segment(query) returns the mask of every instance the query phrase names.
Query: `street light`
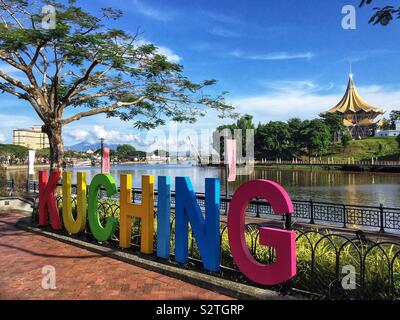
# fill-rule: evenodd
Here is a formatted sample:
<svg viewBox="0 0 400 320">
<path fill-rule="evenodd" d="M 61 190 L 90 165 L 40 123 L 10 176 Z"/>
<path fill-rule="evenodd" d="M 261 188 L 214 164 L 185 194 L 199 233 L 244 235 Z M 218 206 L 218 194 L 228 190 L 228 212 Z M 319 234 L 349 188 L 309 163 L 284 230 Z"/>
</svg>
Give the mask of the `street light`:
<svg viewBox="0 0 400 320">
<path fill-rule="evenodd" d="M 104 140 L 106 139 L 102 138 L 100 139 L 101 149 L 101 173 L 103 173 L 103 160 L 104 144 Z"/>
</svg>

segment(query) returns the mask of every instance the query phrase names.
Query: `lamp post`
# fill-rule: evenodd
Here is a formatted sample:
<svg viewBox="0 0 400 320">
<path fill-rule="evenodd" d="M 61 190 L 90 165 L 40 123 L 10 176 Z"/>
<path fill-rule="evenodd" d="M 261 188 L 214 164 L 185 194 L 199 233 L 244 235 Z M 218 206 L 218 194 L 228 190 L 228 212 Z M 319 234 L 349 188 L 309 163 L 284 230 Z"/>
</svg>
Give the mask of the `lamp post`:
<svg viewBox="0 0 400 320">
<path fill-rule="evenodd" d="M 101 149 L 101 173 L 103 173 L 103 160 L 104 144 L 104 138 L 102 138 L 100 139 Z"/>
</svg>

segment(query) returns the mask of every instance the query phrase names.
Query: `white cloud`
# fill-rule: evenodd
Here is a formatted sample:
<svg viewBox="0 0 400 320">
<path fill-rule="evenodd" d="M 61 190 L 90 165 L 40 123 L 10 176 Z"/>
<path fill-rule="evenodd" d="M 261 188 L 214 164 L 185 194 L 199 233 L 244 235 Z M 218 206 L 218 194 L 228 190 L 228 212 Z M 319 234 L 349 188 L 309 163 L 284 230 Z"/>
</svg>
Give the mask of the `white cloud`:
<svg viewBox="0 0 400 320">
<path fill-rule="evenodd" d="M 89 135 L 89 132 L 86 131 L 81 129 L 68 129 L 65 134 L 66 136 L 76 140 L 82 140 L 86 139 Z"/>
<path fill-rule="evenodd" d="M 177 63 L 181 61 L 183 59 L 171 49 L 167 47 L 163 46 L 160 46 L 156 44 L 153 44 L 158 48 L 157 53 L 163 55 L 167 58 L 167 60 L 173 63 Z M 145 45 L 152 44 L 150 41 L 143 39 L 137 41 L 137 46 L 141 46 Z"/>
<path fill-rule="evenodd" d="M 43 122 L 35 115 L 30 116 L 26 116 L 18 115 L 20 106 L 16 106 L 16 110 L 13 114 L 7 113 L 0 113 L 0 133 L 4 138 L 2 143 L 12 143 L 12 134 L 14 129 L 21 128 L 29 128 L 33 125 L 39 125 Z"/>
<path fill-rule="evenodd" d="M 5 143 L 7 139 L 5 135 L 1 133 L 0 134 L 0 143 Z"/>
<path fill-rule="evenodd" d="M 333 83 L 328 84 L 326 85 L 322 85 L 318 84 L 311 80 L 282 80 L 278 81 L 271 81 L 263 82 L 262 85 L 265 88 L 277 91 L 300 91 L 305 92 L 329 90 L 333 89 Z"/>
<path fill-rule="evenodd" d="M 230 53 L 231 56 L 238 58 L 252 60 L 271 61 L 290 60 L 301 59 L 305 59 L 309 60 L 315 57 L 316 55 L 312 52 L 294 53 L 284 52 L 286 51 L 280 52 L 275 52 L 255 55 L 247 54 L 245 54 L 239 50 L 235 50 Z"/>
<path fill-rule="evenodd" d="M 217 27 L 213 27 L 213 28 L 209 30 L 209 33 L 216 36 L 228 38 L 240 37 L 242 35 L 239 33 L 225 28 Z"/>
<path fill-rule="evenodd" d="M 180 56 L 175 53 L 170 49 L 166 47 L 162 46 L 158 46 L 157 45 L 159 54 L 164 55 L 166 58 L 167 56 L 167 60 L 173 63 L 179 63 L 182 59 Z"/>
<path fill-rule="evenodd" d="M 172 20 L 173 16 L 172 12 L 157 9 L 148 5 L 146 5 L 141 1 L 137 0 L 133 0 L 132 2 L 134 7 L 135 12 L 136 12 L 149 18 L 160 21 L 166 22 Z"/>
<path fill-rule="evenodd" d="M 220 23 L 237 25 L 242 23 L 238 18 L 228 15 L 214 12 L 202 10 L 200 12 L 201 15 L 214 21 Z"/>
<path fill-rule="evenodd" d="M 95 125 L 92 129 L 92 133 L 97 139 L 97 140 L 102 138 L 106 140 L 110 143 L 124 143 L 135 142 L 141 139 L 137 136 L 139 135 L 131 134 L 127 134 L 114 130 L 108 130 L 103 126 L 99 125 Z"/>
<path fill-rule="evenodd" d="M 8 64 L 4 63 L 2 64 L 0 64 L 0 70 L 7 74 L 15 79 L 23 82 L 27 80 L 25 74 L 20 70 Z M 2 78 L 1 80 L 3 80 Z"/>
<path fill-rule="evenodd" d="M 294 117 L 298 117 L 302 119 L 311 119 L 317 117 L 320 113 L 325 111 L 337 104 L 344 94 L 344 89 L 340 92 L 334 92 L 326 94 L 321 94 L 323 86 L 319 86 L 312 82 L 293 82 L 293 87 L 288 86 L 280 88 L 265 94 L 236 98 L 230 101 L 233 105 L 237 106 L 237 111 L 243 114 L 247 113 L 252 114 L 257 121 L 266 122 L 279 120 L 284 121 Z M 373 85 L 372 86 L 358 87 L 358 90 L 362 98 L 369 103 L 377 107 L 382 108 L 388 111 L 395 110 L 400 110 L 400 89 Z M 280 81 L 275 85 L 270 86 L 278 88 Z M 286 82 L 291 84 L 291 81 Z"/>
<path fill-rule="evenodd" d="M 112 144 L 135 144 L 141 146 L 146 146 L 151 144 L 155 141 L 146 141 L 138 134 L 127 133 L 107 128 L 102 125 L 96 125 L 85 129 L 70 127 L 64 129 L 64 138 L 68 138 L 68 145 L 69 145 L 85 141 L 90 143 L 94 143 L 98 142 L 101 138 L 105 139 L 107 143 Z"/>
</svg>

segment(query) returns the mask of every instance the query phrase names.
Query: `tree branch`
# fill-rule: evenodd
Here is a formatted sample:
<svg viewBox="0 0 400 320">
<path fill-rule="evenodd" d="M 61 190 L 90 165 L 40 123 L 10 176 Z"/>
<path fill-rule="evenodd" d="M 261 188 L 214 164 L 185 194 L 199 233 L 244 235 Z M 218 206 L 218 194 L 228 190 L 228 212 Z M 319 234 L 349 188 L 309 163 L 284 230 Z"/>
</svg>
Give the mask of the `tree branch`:
<svg viewBox="0 0 400 320">
<path fill-rule="evenodd" d="M 22 83 L 22 82 L 15 79 L 9 76 L 2 71 L 0 69 L 0 77 L 2 78 L 13 85 L 28 93 L 32 92 L 31 91 L 31 89 Z"/>
<path fill-rule="evenodd" d="M 4 50 L 0 50 L 0 59 L 4 61 L 15 68 L 25 72 L 27 67 L 15 61 L 7 55 L 7 54 Z"/>
<path fill-rule="evenodd" d="M 127 107 L 136 105 L 143 101 L 143 100 L 147 98 L 146 96 L 143 96 L 139 98 L 132 102 L 120 102 L 113 104 L 113 105 L 101 108 L 95 109 L 89 110 L 91 111 L 82 112 L 69 118 L 62 120 L 61 122 L 62 126 L 70 123 L 81 119 L 82 118 L 103 113 L 111 112 L 112 111 L 122 107 Z"/>
<path fill-rule="evenodd" d="M 61 104 L 64 105 L 66 105 L 67 104 L 69 99 L 74 95 L 75 91 L 79 86 L 81 84 L 87 81 L 88 80 L 90 75 L 93 70 L 99 63 L 99 61 L 95 60 L 94 60 L 87 70 L 84 76 L 77 80 L 72 86 L 66 94 L 61 100 Z"/>
</svg>

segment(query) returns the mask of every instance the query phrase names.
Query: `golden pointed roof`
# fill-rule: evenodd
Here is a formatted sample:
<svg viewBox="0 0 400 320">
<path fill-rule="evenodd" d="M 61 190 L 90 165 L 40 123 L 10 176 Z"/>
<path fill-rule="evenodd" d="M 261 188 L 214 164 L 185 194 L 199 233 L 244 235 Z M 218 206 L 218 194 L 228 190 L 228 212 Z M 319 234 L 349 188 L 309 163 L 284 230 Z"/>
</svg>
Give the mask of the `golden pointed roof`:
<svg viewBox="0 0 400 320">
<path fill-rule="evenodd" d="M 380 119 L 376 124 L 379 126 L 383 126 L 385 123 L 384 119 Z"/>
<path fill-rule="evenodd" d="M 343 123 L 346 127 L 350 127 L 355 125 L 350 121 L 346 119 L 343 119 Z"/>
<path fill-rule="evenodd" d="M 354 83 L 352 75 L 350 75 L 348 85 L 344 96 L 340 102 L 335 106 L 325 113 L 342 113 L 342 114 L 350 112 L 355 113 L 360 111 L 369 112 L 373 112 L 379 114 L 383 114 L 386 112 L 383 110 L 375 107 L 367 103 L 362 99 L 358 93 Z"/>
</svg>

